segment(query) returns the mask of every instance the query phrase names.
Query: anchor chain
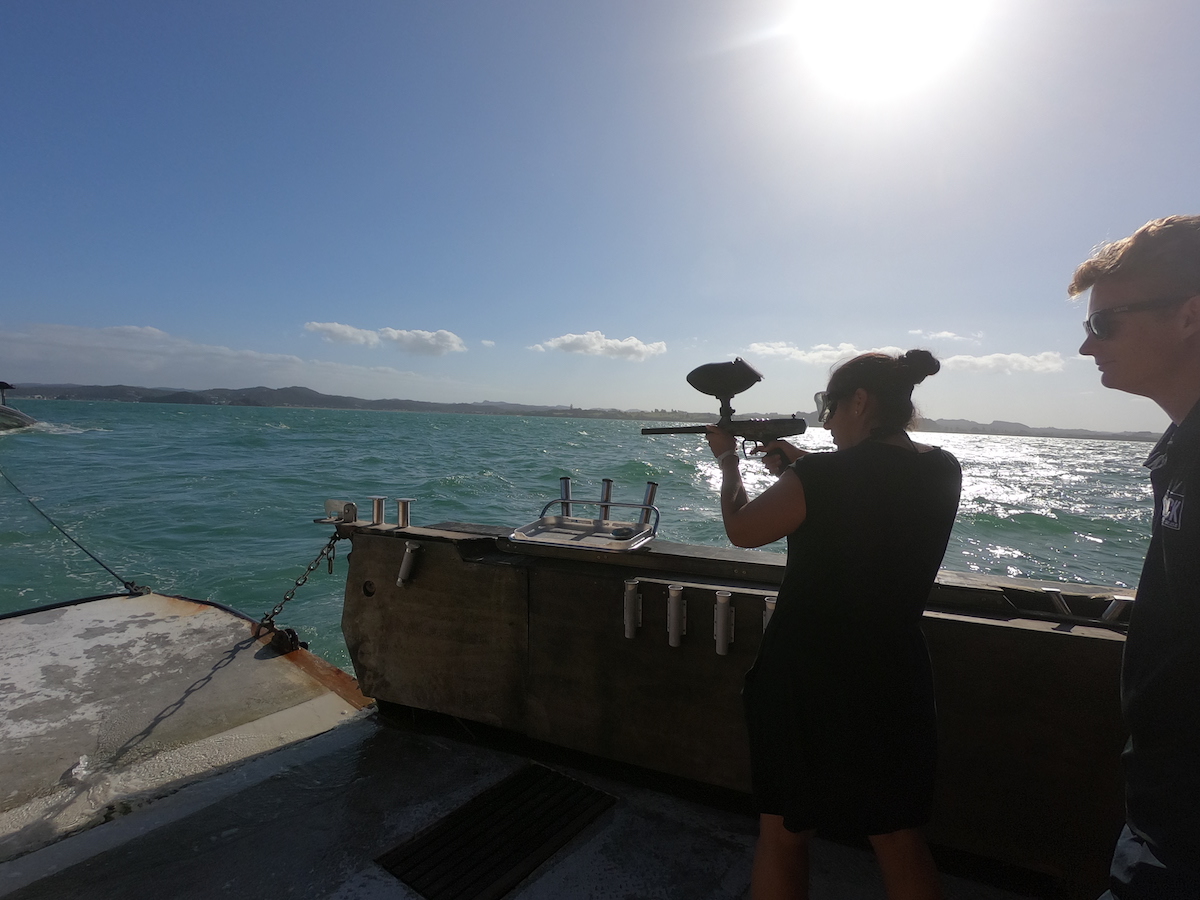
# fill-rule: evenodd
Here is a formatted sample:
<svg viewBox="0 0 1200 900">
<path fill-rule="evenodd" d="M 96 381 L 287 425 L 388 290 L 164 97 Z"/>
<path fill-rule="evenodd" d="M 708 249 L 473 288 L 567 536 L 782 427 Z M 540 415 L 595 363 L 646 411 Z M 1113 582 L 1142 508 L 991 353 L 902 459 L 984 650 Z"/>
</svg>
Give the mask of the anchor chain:
<svg viewBox="0 0 1200 900">
<path fill-rule="evenodd" d="M 281 653 L 287 653 L 300 648 L 307 648 L 307 642 L 301 642 L 295 630 L 290 628 L 279 629 L 276 625 L 275 618 L 295 595 L 296 591 L 306 583 L 309 577 L 318 567 L 323 559 L 328 559 L 328 574 L 333 574 L 337 542 L 343 538 L 335 532 L 316 557 L 308 565 L 304 573 L 295 580 L 293 587 L 286 591 L 282 599 L 255 625 L 254 637 L 266 632 L 272 633 L 271 646 Z"/>
</svg>

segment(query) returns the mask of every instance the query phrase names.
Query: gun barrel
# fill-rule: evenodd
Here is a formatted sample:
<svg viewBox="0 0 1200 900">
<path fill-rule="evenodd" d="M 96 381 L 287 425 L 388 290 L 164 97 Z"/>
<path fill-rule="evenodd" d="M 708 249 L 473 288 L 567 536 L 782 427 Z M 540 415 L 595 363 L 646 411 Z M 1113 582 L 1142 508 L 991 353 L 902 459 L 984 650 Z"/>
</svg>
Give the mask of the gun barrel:
<svg viewBox="0 0 1200 900">
<path fill-rule="evenodd" d="M 806 420 L 796 417 L 789 418 L 729 420 L 716 423 L 721 428 L 736 436 L 754 440 L 763 443 L 772 439 L 802 434 L 806 429 Z M 704 425 L 688 426 L 641 428 L 642 435 L 663 434 L 704 434 L 708 426 Z"/>
<path fill-rule="evenodd" d="M 645 435 L 662 434 L 702 434 L 706 432 L 707 426 L 703 425 L 698 425 L 694 426 L 657 427 L 641 429 L 641 434 Z"/>
</svg>

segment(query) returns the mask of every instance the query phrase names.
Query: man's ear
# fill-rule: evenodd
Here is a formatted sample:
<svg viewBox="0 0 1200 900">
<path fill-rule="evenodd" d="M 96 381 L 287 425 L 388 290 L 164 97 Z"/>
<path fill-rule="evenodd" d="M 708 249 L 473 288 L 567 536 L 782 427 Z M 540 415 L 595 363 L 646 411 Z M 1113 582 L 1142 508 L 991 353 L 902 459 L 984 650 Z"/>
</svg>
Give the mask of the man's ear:
<svg viewBox="0 0 1200 900">
<path fill-rule="evenodd" d="M 1200 294 L 1196 294 L 1185 301 L 1180 310 L 1180 319 L 1182 334 L 1186 338 L 1194 338 L 1200 334 Z"/>
</svg>

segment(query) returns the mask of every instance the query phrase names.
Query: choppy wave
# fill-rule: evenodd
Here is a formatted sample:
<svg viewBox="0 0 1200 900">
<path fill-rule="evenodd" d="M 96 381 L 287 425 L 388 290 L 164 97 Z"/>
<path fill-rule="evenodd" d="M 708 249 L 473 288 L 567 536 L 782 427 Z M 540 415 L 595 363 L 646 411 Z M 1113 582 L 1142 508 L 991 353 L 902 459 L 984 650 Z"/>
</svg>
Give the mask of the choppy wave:
<svg viewBox="0 0 1200 900">
<path fill-rule="evenodd" d="M 278 601 L 328 538 L 327 528 L 311 524 L 328 497 L 366 502 L 367 496 L 412 497 L 415 524 L 462 520 L 512 528 L 533 520 L 569 476 L 576 498 L 598 499 L 604 477 L 615 481 L 614 500 L 641 503 L 647 481 L 657 482 L 663 539 L 727 547 L 719 515 L 719 473 L 700 435 L 641 436 L 636 422 L 511 417 L 42 401 L 23 404 L 42 424 L 7 434 L 0 444 L 0 467 L 47 512 L 119 574 L 168 593 L 210 598 L 258 615 Z M 920 439 L 944 446 L 960 458 L 964 471 L 963 500 L 944 565 L 952 570 L 1126 587 L 1135 586 L 1148 541 L 1151 506 L 1149 483 L 1141 462 L 1150 446 L 1138 443 L 927 434 Z M 37 515 L 23 496 L 0 483 L 0 552 L 0 612 L 119 588 L 119 584 Z M 340 559 L 334 576 L 316 572 L 283 617 L 331 660 L 347 665 L 338 625 L 345 565 Z M 742 465 L 752 495 L 774 480 L 760 465 Z M 817 430 L 799 440 L 810 449 L 829 449 L 828 435 Z"/>
</svg>

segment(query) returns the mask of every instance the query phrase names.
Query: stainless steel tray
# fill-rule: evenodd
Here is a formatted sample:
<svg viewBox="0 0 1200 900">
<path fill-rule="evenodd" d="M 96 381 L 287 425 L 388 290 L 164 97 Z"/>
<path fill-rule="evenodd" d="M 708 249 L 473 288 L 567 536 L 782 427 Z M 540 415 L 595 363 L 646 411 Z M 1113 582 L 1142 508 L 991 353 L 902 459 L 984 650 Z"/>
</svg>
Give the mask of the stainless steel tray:
<svg viewBox="0 0 1200 900">
<path fill-rule="evenodd" d="M 653 506 L 605 501 L 592 501 L 573 499 L 564 499 L 547 502 L 539 519 L 514 531 L 510 536 L 510 540 L 556 546 L 594 549 L 621 552 L 634 550 L 646 544 L 656 536 L 659 520 L 659 510 Z M 645 518 L 653 520 L 636 522 L 562 515 L 546 515 L 556 503 L 565 509 L 575 505 L 603 506 L 606 510 L 611 507 L 623 507 L 643 510 Z"/>
</svg>

